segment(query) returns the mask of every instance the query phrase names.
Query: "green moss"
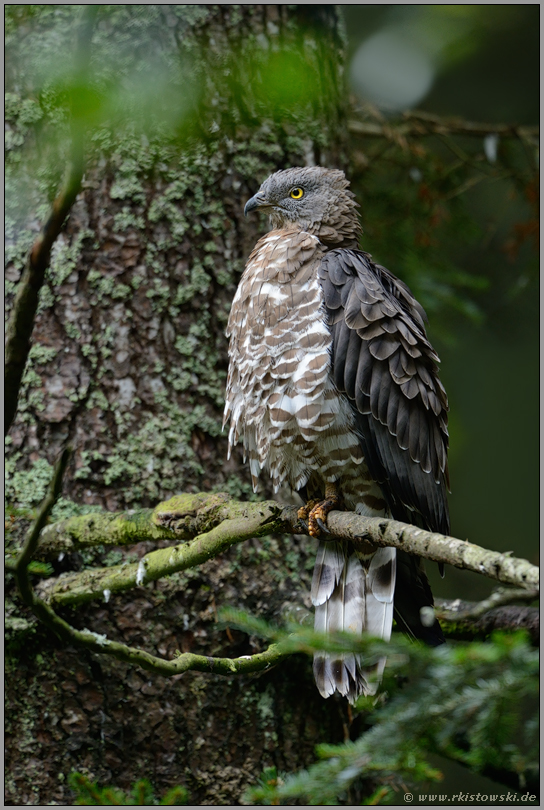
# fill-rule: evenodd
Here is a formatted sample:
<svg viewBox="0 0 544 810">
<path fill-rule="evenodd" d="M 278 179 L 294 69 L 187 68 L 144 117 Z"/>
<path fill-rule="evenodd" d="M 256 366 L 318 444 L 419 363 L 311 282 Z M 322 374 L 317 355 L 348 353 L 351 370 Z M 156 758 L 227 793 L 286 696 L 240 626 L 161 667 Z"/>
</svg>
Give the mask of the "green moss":
<svg viewBox="0 0 544 810">
<path fill-rule="evenodd" d="M 87 403 L 87 408 L 92 409 L 90 408 L 96 407 L 102 411 L 108 411 L 110 407 L 108 400 L 102 390 L 98 388 L 94 388 L 89 397 Z"/>
<path fill-rule="evenodd" d="M 87 239 L 94 238 L 93 232 L 87 229 L 81 229 L 73 239 L 69 242 L 60 238 L 56 241 L 52 249 L 49 273 L 49 277 L 55 286 L 61 285 L 71 274 L 76 269 L 81 253 L 83 242 Z"/>
<path fill-rule="evenodd" d="M 88 281 L 91 287 L 95 291 L 97 298 L 97 303 L 102 301 L 106 298 L 119 299 L 119 300 L 130 299 L 132 296 L 132 288 L 126 284 L 119 282 L 115 277 L 109 276 L 103 276 L 99 271 L 91 270 L 88 274 Z"/>
<path fill-rule="evenodd" d="M 129 199 L 134 202 L 145 203 L 145 190 L 138 175 L 138 169 L 137 164 L 133 163 L 129 170 L 121 168 L 121 174 L 112 185 L 110 189 L 110 197 L 113 199 Z"/>
<path fill-rule="evenodd" d="M 33 462 L 28 470 L 16 470 L 16 464 L 20 457 L 21 453 L 16 453 L 6 459 L 5 476 L 6 474 L 5 489 L 6 500 L 20 507 L 28 507 L 33 506 L 41 502 L 45 496 L 47 489 L 52 477 L 53 468 L 44 458 Z"/>
<path fill-rule="evenodd" d="M 114 217 L 113 230 L 118 233 L 134 229 L 139 230 L 143 230 L 145 226 L 144 216 L 141 214 L 136 214 L 129 206 L 124 206 L 121 212 L 116 213 Z"/>
<path fill-rule="evenodd" d="M 81 337 L 81 332 L 74 322 L 66 321 L 64 325 L 65 327 L 65 331 L 68 337 L 74 340 L 79 341 Z"/>
<path fill-rule="evenodd" d="M 203 295 L 208 292 L 210 285 L 210 277 L 205 271 L 203 267 L 199 262 L 195 262 L 189 272 L 188 283 L 178 285 L 174 300 L 174 305 L 180 305 L 191 301 L 199 294 Z"/>
<path fill-rule="evenodd" d="M 57 355 L 57 350 L 52 348 L 47 347 L 37 343 L 36 343 L 31 346 L 28 359 L 29 364 L 36 365 L 45 365 L 55 358 Z"/>
<path fill-rule="evenodd" d="M 38 313 L 44 310 L 52 308 L 55 302 L 55 297 L 51 288 L 49 284 L 45 283 L 42 288 L 40 292 L 40 296 L 38 308 Z"/>
<path fill-rule="evenodd" d="M 161 313 L 166 309 L 171 299 L 170 287 L 158 278 L 154 278 L 152 282 L 152 286 L 146 293 L 147 298 L 151 299 L 154 312 Z"/>
<path fill-rule="evenodd" d="M 6 651 L 8 657 L 15 655 L 22 647 L 31 643 L 32 636 L 35 636 L 37 621 L 31 614 L 28 618 L 21 615 L 20 607 L 15 604 L 11 599 L 7 598 L 5 600 L 4 623 Z"/>
<path fill-rule="evenodd" d="M 115 483 L 120 488 L 128 502 L 133 503 L 158 500 L 164 492 L 182 491 L 186 485 L 186 479 L 202 475 L 204 471 L 198 458 L 191 447 L 191 440 L 195 427 L 211 435 L 220 435 L 220 421 L 209 416 L 204 406 L 197 406 L 191 411 L 182 410 L 178 405 L 169 401 L 165 392 L 156 394 L 157 401 L 165 403 L 159 415 L 143 414 L 141 423 L 133 425 L 129 414 L 114 452 L 108 456 L 104 479 L 107 486 Z"/>
<path fill-rule="evenodd" d="M 102 511 L 102 507 L 98 505 L 92 505 L 88 504 L 76 503 L 64 497 L 60 497 L 54 507 L 51 513 L 51 522 L 54 522 L 67 519 L 76 516 L 94 513 L 98 513 Z"/>
<path fill-rule="evenodd" d="M 212 491 L 218 491 L 225 492 L 234 499 L 242 501 L 256 501 L 261 500 L 261 496 L 253 491 L 251 484 L 244 481 L 235 475 L 231 475 L 223 482 L 220 485 L 214 486 Z"/>
</svg>

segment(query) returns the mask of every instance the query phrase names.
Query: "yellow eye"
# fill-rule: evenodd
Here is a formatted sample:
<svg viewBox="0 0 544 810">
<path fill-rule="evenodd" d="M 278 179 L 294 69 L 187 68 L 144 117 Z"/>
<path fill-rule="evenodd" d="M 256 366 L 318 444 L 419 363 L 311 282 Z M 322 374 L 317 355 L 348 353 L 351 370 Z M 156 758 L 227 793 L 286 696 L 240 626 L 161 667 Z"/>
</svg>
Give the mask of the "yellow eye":
<svg viewBox="0 0 544 810">
<path fill-rule="evenodd" d="M 299 187 L 295 187 L 290 191 L 290 195 L 292 199 L 298 200 L 302 198 L 304 194 L 304 190 L 303 189 Z"/>
</svg>

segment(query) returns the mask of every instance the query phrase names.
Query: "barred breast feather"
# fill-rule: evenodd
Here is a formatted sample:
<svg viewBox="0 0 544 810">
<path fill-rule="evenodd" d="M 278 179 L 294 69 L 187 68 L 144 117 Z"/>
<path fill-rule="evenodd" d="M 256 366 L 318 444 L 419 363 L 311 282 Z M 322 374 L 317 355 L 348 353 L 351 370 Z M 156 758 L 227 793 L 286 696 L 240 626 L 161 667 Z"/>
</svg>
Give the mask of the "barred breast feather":
<svg viewBox="0 0 544 810">
<path fill-rule="evenodd" d="M 240 439 L 248 456 L 254 488 L 257 488 L 260 470 L 267 469 L 276 492 L 285 480 L 297 492 L 313 480 L 318 483 L 337 480 L 345 464 L 356 471 L 363 461 L 363 453 L 353 429 L 353 417 L 348 401 L 339 395 L 331 375 L 332 336 L 324 313 L 323 294 L 317 273 L 324 252 L 317 237 L 299 231 L 275 230 L 260 239 L 250 257 L 233 302 L 227 332 L 230 337 L 230 357 L 224 423 L 230 420 L 229 452 Z"/>
</svg>

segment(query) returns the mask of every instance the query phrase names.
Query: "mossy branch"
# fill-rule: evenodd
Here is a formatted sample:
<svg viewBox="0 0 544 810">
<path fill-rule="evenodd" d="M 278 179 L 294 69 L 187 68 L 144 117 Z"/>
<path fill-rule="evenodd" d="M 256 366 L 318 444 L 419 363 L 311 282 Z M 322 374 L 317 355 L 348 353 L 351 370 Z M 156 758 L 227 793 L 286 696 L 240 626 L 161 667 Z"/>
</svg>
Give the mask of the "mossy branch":
<svg viewBox="0 0 544 810">
<path fill-rule="evenodd" d="M 51 554 L 112 541 L 117 543 L 180 537 L 190 541 L 149 552 L 139 562 L 63 575 L 59 579 L 46 581 L 40 586 L 43 594 L 53 604 L 64 605 L 81 603 L 104 597 L 104 592 L 122 591 L 198 565 L 223 552 L 231 546 L 251 538 L 276 532 L 307 534 L 307 530 L 298 519 L 296 507 L 284 506 L 272 501 L 257 503 L 240 503 L 223 494 L 182 495 L 158 505 L 154 511 L 144 510 L 131 514 L 90 515 L 72 518 L 47 527 L 42 534 L 43 550 Z M 539 569 L 525 560 L 485 549 L 465 541 L 430 532 L 393 520 L 363 517 L 353 513 L 331 512 L 328 518 L 328 525 L 333 537 L 349 539 L 355 547 L 368 551 L 369 546 L 392 546 L 426 558 L 476 572 L 501 582 L 531 590 L 539 589 Z"/>
<path fill-rule="evenodd" d="M 26 542 L 10 568 L 16 577 L 23 600 L 41 621 L 65 641 L 131 663 L 158 674 L 172 675 L 191 670 L 224 674 L 264 671 L 289 653 L 288 647 L 272 644 L 264 652 L 235 659 L 210 657 L 184 653 L 170 661 L 114 641 L 88 630 L 77 630 L 55 613 L 52 605 L 76 604 L 104 597 L 106 593 L 125 590 L 200 564 L 248 538 L 278 532 L 302 533 L 306 528 L 299 523 L 296 507 L 283 506 L 274 502 L 242 503 L 231 500 L 224 494 L 181 495 L 161 504 L 152 512 L 148 510 L 116 515 L 89 515 L 72 518 L 43 528 L 61 489 L 62 478 L 70 452 L 66 449 L 56 466 L 49 491 L 28 534 Z M 368 544 L 391 545 L 443 562 L 448 562 L 508 581 L 520 580 L 525 586 L 521 596 L 535 597 L 539 571 L 527 562 L 485 550 L 468 543 L 423 531 L 409 525 L 384 519 L 363 518 L 352 513 L 332 512 L 327 521 L 334 536 L 348 538 L 357 546 L 368 549 Z M 148 553 L 138 563 L 62 576 L 41 585 L 43 599 L 33 591 L 28 574 L 28 567 L 40 540 L 49 553 L 106 542 L 104 533 L 109 534 L 108 539 L 117 543 L 168 537 L 194 538 L 189 541 Z M 502 593 L 494 597 L 493 604 L 504 602 L 506 598 Z"/>
<path fill-rule="evenodd" d="M 171 528 L 168 533 L 170 540 L 177 535 L 187 537 L 192 526 L 194 540 L 150 552 L 140 559 L 139 563 L 121 565 L 69 574 L 41 583 L 40 591 L 52 604 L 61 605 L 77 604 L 104 598 L 104 593 L 123 591 L 199 565 L 225 551 L 231 546 L 249 538 L 285 530 L 281 506 L 273 502 L 249 503 L 229 502 L 224 495 L 196 496 L 188 495 L 174 498 L 156 508 L 147 524 L 141 520 L 142 513 L 138 513 L 139 535 L 135 537 L 133 525 L 128 530 L 133 542 L 157 538 L 157 527 L 176 524 L 178 529 Z M 82 530 L 80 548 L 83 543 L 89 545 L 90 534 L 96 540 L 94 523 L 83 518 L 97 518 L 93 515 L 70 519 L 64 522 L 72 540 L 78 529 Z M 114 528 L 125 527 L 123 516 L 117 515 L 110 523 Z M 56 527 L 52 525 L 46 535 L 48 543 Z M 66 533 L 60 530 L 63 524 L 57 524 L 57 535 Z M 205 525 L 207 530 L 197 533 Z M 167 530 L 162 527 L 161 536 Z M 108 526 L 108 520 L 101 525 Z"/>
<path fill-rule="evenodd" d="M 48 218 L 30 251 L 17 291 L 10 314 L 6 330 L 5 357 L 5 435 L 8 432 L 16 413 L 20 388 L 30 349 L 35 317 L 39 301 L 39 294 L 45 279 L 45 274 L 50 262 L 51 250 L 80 190 L 84 169 L 83 129 L 80 123 L 72 116 L 72 137 L 69 162 L 64 183 L 53 204 Z M 90 5 L 84 12 L 84 18 L 79 35 L 76 56 L 75 74 L 81 82 L 85 80 L 90 59 L 90 45 L 98 7 Z"/>
<path fill-rule="evenodd" d="M 137 665 L 156 674 L 175 675 L 190 670 L 226 675 L 237 673 L 249 673 L 267 670 L 288 654 L 277 645 L 272 643 L 264 652 L 232 659 L 228 658 L 216 658 L 188 653 L 182 653 L 173 660 L 166 660 L 139 649 L 109 640 L 104 636 L 88 630 L 78 630 L 57 615 L 51 606 L 34 592 L 28 574 L 28 565 L 32 558 L 37 545 L 40 533 L 61 491 L 63 477 L 71 450 L 66 448 L 57 462 L 48 492 L 28 533 L 27 538 L 16 559 L 9 567 L 16 579 L 23 601 L 43 623 L 65 641 L 99 653 L 110 655 L 120 660 Z M 192 550 L 195 565 L 215 555 L 217 549 L 229 541 L 231 531 L 239 531 L 241 522 L 245 517 L 242 509 L 238 515 L 224 521 L 209 532 L 210 537 Z M 122 574 L 111 590 L 121 590 L 138 582 L 139 574 L 137 570 L 135 583 L 130 580 L 128 586 Z M 154 575 L 160 568 L 161 560 L 156 560 L 157 568 L 151 565 Z M 164 549 L 165 554 L 171 554 L 174 549 Z M 253 514 L 250 524 L 254 525 L 256 518 Z M 260 526 L 254 526 L 257 534 Z M 142 568 L 144 579 L 146 567 Z M 198 537 L 192 545 L 197 543 Z"/>
</svg>

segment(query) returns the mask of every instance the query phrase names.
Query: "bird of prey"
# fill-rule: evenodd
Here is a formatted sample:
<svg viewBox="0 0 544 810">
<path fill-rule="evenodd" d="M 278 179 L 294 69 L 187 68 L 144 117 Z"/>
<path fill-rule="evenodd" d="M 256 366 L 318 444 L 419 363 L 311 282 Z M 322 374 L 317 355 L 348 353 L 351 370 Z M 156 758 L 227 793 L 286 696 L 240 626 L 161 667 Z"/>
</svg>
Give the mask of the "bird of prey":
<svg viewBox="0 0 544 810">
<path fill-rule="evenodd" d="M 402 630 L 433 645 L 443 643 L 443 634 L 432 612 L 433 599 L 421 559 L 391 548 L 354 549 L 348 542 L 334 540 L 326 528 L 326 516 L 332 508 L 343 508 L 363 515 L 391 517 L 438 533 L 449 534 L 447 450 L 447 395 L 438 377 L 438 357 L 426 337 L 424 310 L 404 283 L 357 247 L 361 232 L 355 199 L 343 172 L 319 167 L 285 169 L 272 174 L 245 206 L 245 214 L 257 210 L 269 213 L 271 230 L 258 241 L 248 260 L 233 301 L 227 331 L 230 341 L 224 424 L 230 421 L 229 450 L 241 439 L 255 490 L 262 470 L 268 471 L 276 493 L 284 481 L 307 502 L 299 513 L 319 543 L 311 590 L 316 630 L 326 632 L 345 630 L 390 639 L 393 614 Z M 315 654 L 314 679 L 323 698 L 338 692 L 354 702 L 360 694 L 374 694 L 385 662 L 366 667 L 358 654 Z"/>
</svg>

